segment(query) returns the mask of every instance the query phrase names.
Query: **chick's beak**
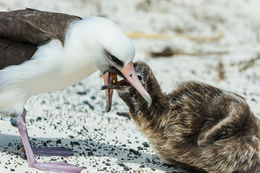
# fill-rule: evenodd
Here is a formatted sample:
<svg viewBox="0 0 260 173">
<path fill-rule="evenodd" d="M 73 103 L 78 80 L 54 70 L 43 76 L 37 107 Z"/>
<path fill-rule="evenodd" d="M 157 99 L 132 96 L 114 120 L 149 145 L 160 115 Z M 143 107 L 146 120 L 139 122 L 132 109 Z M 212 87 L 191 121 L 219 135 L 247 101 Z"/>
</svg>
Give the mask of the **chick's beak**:
<svg viewBox="0 0 260 173">
<path fill-rule="evenodd" d="M 103 74 L 104 83 L 105 85 L 110 84 L 116 84 L 117 82 L 117 75 L 111 72 L 105 72 L 107 73 Z M 112 99 L 113 93 L 113 89 L 107 89 L 105 90 L 106 96 L 106 112 L 109 112 L 111 109 Z"/>
<path fill-rule="evenodd" d="M 141 95 L 147 102 L 148 103 L 148 107 L 150 107 L 152 103 L 152 100 L 150 96 L 143 86 L 142 85 L 137 76 L 135 71 L 134 66 L 132 62 L 129 62 L 121 71 L 122 73 L 131 84 Z"/>
</svg>

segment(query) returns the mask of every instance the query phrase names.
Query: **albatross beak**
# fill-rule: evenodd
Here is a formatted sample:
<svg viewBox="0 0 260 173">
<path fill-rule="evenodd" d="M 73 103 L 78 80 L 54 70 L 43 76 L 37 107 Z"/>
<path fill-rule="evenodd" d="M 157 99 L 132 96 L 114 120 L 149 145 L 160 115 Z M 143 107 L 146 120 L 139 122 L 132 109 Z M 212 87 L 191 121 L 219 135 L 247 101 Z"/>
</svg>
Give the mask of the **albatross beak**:
<svg viewBox="0 0 260 173">
<path fill-rule="evenodd" d="M 132 85 L 136 88 L 136 89 L 147 102 L 148 103 L 148 107 L 150 107 L 152 103 L 152 100 L 150 96 L 143 86 L 142 85 L 137 76 L 135 71 L 134 66 L 132 62 L 129 62 L 121 71 L 122 73 L 131 84 Z"/>
<path fill-rule="evenodd" d="M 110 84 L 116 84 L 117 80 L 117 75 L 111 72 L 107 72 L 103 75 L 104 83 L 105 85 Z M 113 93 L 113 89 L 107 89 L 105 90 L 106 94 L 106 112 L 109 112 L 111 110 L 111 106 Z"/>
</svg>

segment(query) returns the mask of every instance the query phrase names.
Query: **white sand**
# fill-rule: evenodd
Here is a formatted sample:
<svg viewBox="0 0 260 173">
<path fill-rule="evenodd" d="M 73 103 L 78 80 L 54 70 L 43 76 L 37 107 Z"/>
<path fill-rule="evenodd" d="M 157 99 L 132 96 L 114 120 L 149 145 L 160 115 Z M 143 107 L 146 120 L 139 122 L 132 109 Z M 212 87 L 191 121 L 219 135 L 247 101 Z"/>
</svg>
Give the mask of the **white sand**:
<svg viewBox="0 0 260 173">
<path fill-rule="evenodd" d="M 180 82 L 188 80 L 196 80 L 206 82 L 225 89 L 233 91 L 245 97 L 251 108 L 256 114 L 260 116 L 260 108 L 258 104 L 260 100 L 260 60 L 256 61 L 247 68 L 247 62 L 260 55 L 260 9 L 259 11 L 260 1 L 256 0 L 238 0 L 234 1 L 218 0 L 198 0 L 194 1 L 186 0 L 180 1 L 176 0 L 166 1 L 146 0 L 116 1 L 80 0 L 76 1 L 66 0 L 1 0 L 0 5 L 0 10 L 12 10 L 27 7 L 73 14 L 85 17 L 92 15 L 100 15 L 108 17 L 115 22 L 125 31 L 135 31 L 149 33 L 162 33 L 174 35 L 178 33 L 188 36 L 203 37 L 213 37 L 222 33 L 223 39 L 210 42 L 201 42 L 179 37 L 171 40 L 151 39 L 134 39 L 137 51 L 136 60 L 141 59 L 150 64 L 159 80 L 164 91 L 169 92 Z M 115 94 L 113 107 L 110 113 L 104 113 L 105 107 L 105 99 L 104 92 L 99 90 L 102 83 L 101 76 L 97 73 L 89 78 L 74 86 L 55 92 L 36 96 L 30 99 L 26 106 L 28 113 L 27 119 L 29 133 L 33 146 L 42 146 L 44 142 L 49 146 L 62 146 L 71 148 L 75 151 L 75 155 L 69 158 L 53 157 L 49 158 L 37 156 L 37 161 L 65 160 L 72 164 L 88 167 L 83 172 L 164 172 L 172 171 L 176 168 L 167 168 L 155 155 L 151 147 L 144 147 L 143 143 L 148 141 L 137 129 L 133 122 L 127 118 L 116 115 L 116 112 L 127 112 L 127 108 Z M 23 154 L 21 150 L 22 144 L 16 128 L 11 127 L 8 117 L 0 120 L 0 172 L 41 172 L 28 167 L 26 160 L 22 159 Z M 150 51 L 160 51 L 167 46 L 182 53 L 178 55 L 166 58 L 151 58 Z M 219 66 L 223 62 L 223 69 L 224 79 L 219 78 Z M 56 144 L 57 139 L 61 139 L 61 144 Z M 92 105 L 93 109 L 87 105 L 86 101 Z M 82 94 L 77 92 L 87 92 Z"/>
</svg>

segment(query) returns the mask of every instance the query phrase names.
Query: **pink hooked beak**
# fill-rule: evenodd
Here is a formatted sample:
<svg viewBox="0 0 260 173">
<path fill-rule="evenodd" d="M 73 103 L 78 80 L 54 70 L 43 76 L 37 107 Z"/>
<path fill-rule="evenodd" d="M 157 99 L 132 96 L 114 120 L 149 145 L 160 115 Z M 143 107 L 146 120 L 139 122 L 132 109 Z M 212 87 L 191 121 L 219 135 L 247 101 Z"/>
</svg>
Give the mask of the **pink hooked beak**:
<svg viewBox="0 0 260 173">
<path fill-rule="evenodd" d="M 152 101 L 151 97 L 145 89 L 139 80 L 136 74 L 133 63 L 131 62 L 129 62 L 121 71 L 122 73 L 130 83 L 141 95 L 147 102 L 148 103 L 148 107 L 150 107 L 152 103 Z"/>
<path fill-rule="evenodd" d="M 113 73 L 109 72 L 105 73 L 103 76 L 105 86 L 107 84 L 116 84 L 117 82 L 117 75 Z M 105 90 L 106 94 L 106 112 L 109 112 L 111 109 L 112 99 L 113 93 L 113 89 L 107 89 Z"/>
<path fill-rule="evenodd" d="M 150 96 L 143 86 L 142 85 L 137 76 L 135 71 L 134 66 L 132 62 L 129 62 L 124 68 L 120 70 L 121 72 L 128 81 L 141 95 L 147 102 L 148 103 L 148 107 L 150 107 L 152 103 L 152 100 Z M 108 72 L 103 75 L 104 82 L 105 86 L 107 84 L 117 84 L 117 75 L 111 72 Z M 113 89 L 107 89 L 105 90 L 106 94 L 106 112 L 109 112 L 111 109 L 112 99 L 113 93 Z"/>
</svg>

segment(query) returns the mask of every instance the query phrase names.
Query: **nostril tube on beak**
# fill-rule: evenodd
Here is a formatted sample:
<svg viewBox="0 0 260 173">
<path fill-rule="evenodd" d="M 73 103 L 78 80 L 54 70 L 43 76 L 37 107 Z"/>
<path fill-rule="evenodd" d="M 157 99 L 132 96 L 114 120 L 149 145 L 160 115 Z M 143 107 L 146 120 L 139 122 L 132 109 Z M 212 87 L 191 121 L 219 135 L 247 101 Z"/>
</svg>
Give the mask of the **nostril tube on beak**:
<svg viewBox="0 0 260 173">
<path fill-rule="evenodd" d="M 129 76 L 132 77 L 132 73 L 129 73 Z"/>
</svg>

